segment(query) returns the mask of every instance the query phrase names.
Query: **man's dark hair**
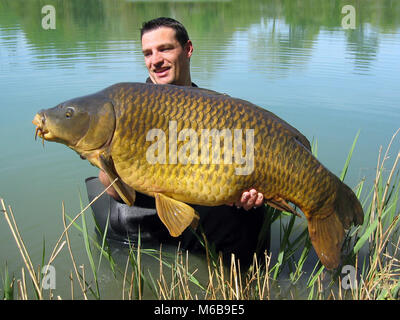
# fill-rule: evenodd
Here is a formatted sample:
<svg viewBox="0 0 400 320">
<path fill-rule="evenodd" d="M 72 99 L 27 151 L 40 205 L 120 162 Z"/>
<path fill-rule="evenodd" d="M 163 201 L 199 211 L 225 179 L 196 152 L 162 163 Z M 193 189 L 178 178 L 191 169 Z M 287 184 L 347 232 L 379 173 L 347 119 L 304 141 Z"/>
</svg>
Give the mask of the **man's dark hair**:
<svg viewBox="0 0 400 320">
<path fill-rule="evenodd" d="M 165 17 L 160 17 L 143 23 L 142 25 L 141 32 L 141 37 L 142 39 L 144 33 L 157 29 L 161 27 L 168 27 L 174 29 L 175 31 L 177 41 L 184 47 L 187 42 L 189 38 L 187 31 L 183 25 L 179 22 L 171 18 Z"/>
</svg>

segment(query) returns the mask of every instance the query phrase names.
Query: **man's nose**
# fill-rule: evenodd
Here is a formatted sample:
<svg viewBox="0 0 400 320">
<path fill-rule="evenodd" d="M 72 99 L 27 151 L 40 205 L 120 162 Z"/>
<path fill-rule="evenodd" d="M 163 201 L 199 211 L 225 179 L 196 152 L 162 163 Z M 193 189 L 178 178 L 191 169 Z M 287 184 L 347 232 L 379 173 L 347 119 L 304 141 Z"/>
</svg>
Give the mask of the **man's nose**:
<svg viewBox="0 0 400 320">
<path fill-rule="evenodd" d="M 152 59 L 151 62 L 153 65 L 159 65 L 163 63 L 163 58 L 161 54 L 157 51 L 155 53 L 154 51 L 151 58 Z"/>
</svg>

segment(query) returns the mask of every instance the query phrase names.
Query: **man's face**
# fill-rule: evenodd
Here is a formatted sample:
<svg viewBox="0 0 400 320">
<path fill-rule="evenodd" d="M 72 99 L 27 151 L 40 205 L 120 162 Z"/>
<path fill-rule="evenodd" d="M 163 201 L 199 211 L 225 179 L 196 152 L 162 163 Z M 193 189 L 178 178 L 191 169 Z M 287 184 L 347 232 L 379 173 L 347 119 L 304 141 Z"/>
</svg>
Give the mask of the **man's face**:
<svg viewBox="0 0 400 320">
<path fill-rule="evenodd" d="M 152 81 L 157 84 L 165 84 L 190 85 L 190 68 L 189 62 L 193 51 L 193 47 L 190 39 L 183 48 L 175 36 L 175 30 L 167 27 L 160 27 L 160 28 L 146 32 L 142 35 L 142 50 L 144 55 L 145 63 Z"/>
</svg>

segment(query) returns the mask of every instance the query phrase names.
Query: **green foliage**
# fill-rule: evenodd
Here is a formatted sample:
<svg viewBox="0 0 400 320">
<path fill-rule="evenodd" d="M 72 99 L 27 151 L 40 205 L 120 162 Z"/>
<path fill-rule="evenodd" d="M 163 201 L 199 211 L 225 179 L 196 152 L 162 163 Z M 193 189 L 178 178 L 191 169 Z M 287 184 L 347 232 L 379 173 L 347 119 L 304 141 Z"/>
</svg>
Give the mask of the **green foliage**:
<svg viewBox="0 0 400 320">
<path fill-rule="evenodd" d="M 265 232 L 272 226 L 280 229 L 279 249 L 276 258 L 265 252 L 263 261 L 261 253 L 255 254 L 252 265 L 247 270 L 241 270 L 239 262 L 233 255 L 229 266 L 205 239 L 199 239 L 205 248 L 208 268 L 208 278 L 206 282 L 195 275 L 197 269 L 190 265 L 189 255 L 178 248 L 175 254 L 169 254 L 153 248 L 142 248 L 140 233 L 137 241 L 129 244 L 125 268 L 121 267 L 113 258 L 105 234 L 100 234 L 99 238 L 91 237 L 85 214 L 90 205 L 84 207 L 80 196 L 81 211 L 76 217 L 72 218 L 65 214 L 63 206 L 63 215 L 71 222 L 68 226 L 64 223 L 65 229 L 51 255 L 49 263 L 52 262 L 67 242 L 78 282 L 85 298 L 101 299 L 102 288 L 99 279 L 101 261 L 106 260 L 114 275 L 115 281 L 122 281 L 121 299 L 142 299 L 150 294 L 155 299 L 274 299 L 283 297 L 317 299 L 398 299 L 400 290 L 400 243 L 399 212 L 400 178 L 397 165 L 400 160 L 400 151 L 390 170 L 384 170 L 384 165 L 389 153 L 391 142 L 384 156 L 379 156 L 377 175 L 372 188 L 367 194 L 362 202 L 365 213 L 363 226 L 354 227 L 347 232 L 342 251 L 342 265 L 337 270 L 327 271 L 315 257 L 304 221 L 291 214 L 268 207 L 259 241 L 265 241 Z M 41 279 L 33 270 L 32 265 L 11 211 L 8 213 L 2 200 L 3 210 L 19 246 L 34 286 L 34 298 L 44 299 L 40 285 Z M 72 226 L 81 233 L 93 280 L 88 279 L 82 265 L 78 272 L 69 241 L 68 229 Z M 353 288 L 343 290 L 342 285 L 344 278 L 341 272 L 343 265 L 352 265 L 357 271 L 358 280 Z M 14 299 L 14 276 L 9 277 L 7 264 L 2 275 L 3 283 L 4 299 Z M 159 262 L 159 275 L 144 271 L 146 267 L 142 260 L 146 255 Z M 341 180 L 346 177 L 359 134 L 357 133 L 342 171 Z M 22 280 L 18 280 L 18 299 L 28 299 L 24 276 Z M 363 179 L 355 189 L 356 197 L 361 197 L 366 186 Z M 43 240 L 42 266 L 45 262 L 45 245 Z M 316 140 L 313 144 L 313 152 L 317 151 Z M 75 221 L 81 216 L 81 225 Z M 67 240 L 62 242 L 63 236 Z"/>
</svg>

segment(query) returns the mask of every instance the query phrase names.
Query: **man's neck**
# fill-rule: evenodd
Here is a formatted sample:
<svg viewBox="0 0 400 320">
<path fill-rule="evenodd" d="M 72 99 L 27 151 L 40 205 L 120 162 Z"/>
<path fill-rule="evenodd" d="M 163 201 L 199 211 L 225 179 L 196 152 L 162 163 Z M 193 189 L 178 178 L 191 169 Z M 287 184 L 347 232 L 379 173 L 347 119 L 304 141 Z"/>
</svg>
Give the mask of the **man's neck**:
<svg viewBox="0 0 400 320">
<path fill-rule="evenodd" d="M 192 83 L 190 75 L 183 81 L 181 82 L 183 83 L 178 83 L 175 85 L 188 86 L 192 86 Z"/>
<path fill-rule="evenodd" d="M 189 78 L 184 81 L 184 82 L 177 84 L 178 83 L 173 83 L 174 85 L 185 86 L 196 86 L 196 85 L 192 83 L 190 75 Z M 147 83 L 151 83 L 156 84 L 151 78 L 152 77 L 148 77 L 146 80 Z"/>
</svg>

